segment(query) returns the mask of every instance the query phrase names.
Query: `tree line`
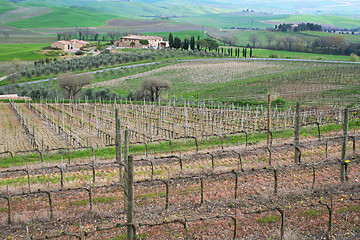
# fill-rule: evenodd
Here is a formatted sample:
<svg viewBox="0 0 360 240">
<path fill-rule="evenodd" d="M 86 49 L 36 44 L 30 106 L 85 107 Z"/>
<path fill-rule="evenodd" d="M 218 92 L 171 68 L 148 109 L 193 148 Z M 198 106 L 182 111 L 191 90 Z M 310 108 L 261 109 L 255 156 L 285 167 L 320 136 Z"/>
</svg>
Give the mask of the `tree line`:
<svg viewBox="0 0 360 240">
<path fill-rule="evenodd" d="M 284 31 L 284 32 L 293 30 L 293 31 L 297 32 L 298 31 L 323 31 L 322 25 L 311 23 L 292 24 L 290 24 L 282 23 L 284 24 L 276 25 L 275 24 L 275 29 L 280 31 Z"/>
<path fill-rule="evenodd" d="M 59 32 L 57 34 L 57 39 L 58 41 L 63 40 L 70 40 L 75 38 L 80 40 L 89 41 L 105 41 L 110 39 L 111 41 L 118 40 L 123 36 L 127 35 L 127 33 L 123 33 L 114 31 L 108 32 L 105 34 L 100 35 L 100 33 L 93 30 L 89 28 L 85 28 L 83 29 L 78 29 L 73 31 Z"/>
<path fill-rule="evenodd" d="M 188 50 L 195 50 L 208 49 L 209 51 L 213 50 L 217 50 L 219 48 L 219 44 L 215 40 L 207 38 L 203 39 L 200 39 L 200 36 L 197 36 L 197 40 L 196 41 L 194 35 L 189 38 L 185 37 L 183 41 L 178 37 L 173 37 L 173 33 L 170 33 L 168 39 L 170 48 Z"/>
<path fill-rule="evenodd" d="M 328 54 L 341 55 L 349 55 L 352 53 L 359 55 L 360 53 L 360 43 L 354 43 L 347 41 L 344 35 L 337 35 L 320 37 L 313 39 L 287 35 L 288 36 L 277 36 L 272 32 L 267 32 L 265 36 L 265 41 L 267 44 L 266 48 L 276 50 L 294 51 L 301 52 L 308 52 Z M 252 47 L 263 47 L 259 35 L 255 33 L 250 35 L 248 40 Z"/>
</svg>

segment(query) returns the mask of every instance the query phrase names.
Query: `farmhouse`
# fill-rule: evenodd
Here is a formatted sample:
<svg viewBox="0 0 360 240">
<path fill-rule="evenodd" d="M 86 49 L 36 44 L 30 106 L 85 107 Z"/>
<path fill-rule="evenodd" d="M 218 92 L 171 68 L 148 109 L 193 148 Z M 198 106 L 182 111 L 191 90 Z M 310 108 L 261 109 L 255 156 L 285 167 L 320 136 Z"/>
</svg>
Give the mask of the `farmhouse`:
<svg viewBox="0 0 360 240">
<path fill-rule="evenodd" d="M 58 48 L 62 50 L 62 51 L 79 50 L 80 48 L 89 44 L 89 42 L 84 41 L 76 39 L 73 39 L 69 41 L 59 41 L 51 43 L 51 47 L 54 48 Z"/>
<path fill-rule="evenodd" d="M 114 46 L 117 47 L 124 47 L 143 48 L 164 48 L 169 47 L 169 42 L 163 40 L 163 37 L 151 36 L 130 35 L 121 38 L 121 39 L 114 42 Z"/>
</svg>

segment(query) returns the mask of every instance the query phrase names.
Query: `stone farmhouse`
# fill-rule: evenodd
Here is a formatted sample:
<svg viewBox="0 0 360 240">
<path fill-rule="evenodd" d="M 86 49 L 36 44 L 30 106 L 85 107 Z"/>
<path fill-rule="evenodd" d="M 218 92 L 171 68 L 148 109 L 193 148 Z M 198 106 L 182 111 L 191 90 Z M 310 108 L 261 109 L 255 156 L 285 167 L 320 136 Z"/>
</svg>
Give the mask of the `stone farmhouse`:
<svg viewBox="0 0 360 240">
<path fill-rule="evenodd" d="M 59 41 L 51 43 L 51 47 L 54 48 L 58 48 L 62 50 L 62 51 L 66 51 L 79 50 L 80 48 L 89 44 L 89 42 L 84 41 L 76 39 L 73 39 L 69 41 Z"/>
<path fill-rule="evenodd" d="M 160 48 L 164 48 L 169 47 L 169 43 L 168 41 L 164 41 L 163 37 L 151 36 L 130 35 L 121 38 L 120 40 L 114 41 L 114 45 L 115 47 L 136 48 L 156 48 L 154 49 Z"/>
</svg>

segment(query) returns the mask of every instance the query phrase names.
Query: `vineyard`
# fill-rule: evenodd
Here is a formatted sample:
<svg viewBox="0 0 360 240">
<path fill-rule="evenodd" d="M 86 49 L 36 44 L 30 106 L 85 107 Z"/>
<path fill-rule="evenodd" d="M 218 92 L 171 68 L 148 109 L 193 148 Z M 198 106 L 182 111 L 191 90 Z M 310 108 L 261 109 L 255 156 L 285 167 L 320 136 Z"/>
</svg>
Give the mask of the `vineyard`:
<svg viewBox="0 0 360 240">
<path fill-rule="evenodd" d="M 171 83 L 171 89 L 164 94 L 163 98 L 169 98 L 174 97 L 178 100 L 185 99 L 222 101 L 236 103 L 254 102 L 258 105 L 265 100 L 268 93 L 281 97 L 286 101 L 301 101 L 309 105 L 337 104 L 338 105 L 358 103 L 359 81 L 360 73 L 358 64 L 325 63 L 319 62 L 293 61 L 255 61 L 240 59 L 229 58 L 227 59 L 199 59 L 191 61 L 179 62 L 163 67 L 124 77 L 117 75 L 113 75 L 112 79 L 94 83 L 90 87 L 107 88 L 117 92 L 121 89 L 121 93 L 126 92 L 136 91 L 143 80 L 155 78 L 165 79 Z"/>
<path fill-rule="evenodd" d="M 20 103 L 1 103 L 1 134 L 2 138 L 1 153 L 3 160 L 10 159 L 10 165 L 0 170 L 0 205 L 1 237 L 40 239 L 125 239 L 127 233 L 135 231 L 137 239 L 261 239 L 266 238 L 287 239 L 318 238 L 355 239 L 359 237 L 359 194 L 360 164 L 356 143 L 359 138 L 359 109 L 350 109 L 348 113 L 335 105 L 319 108 L 286 108 L 279 106 L 238 106 L 201 102 L 195 103 L 187 101 L 182 104 L 176 102 L 136 104 L 119 100 L 105 102 L 100 100 L 95 102 L 63 101 L 47 101 Z M 99 158 L 97 149 L 108 149 L 120 146 L 123 150 L 107 158 Z M 71 154 L 83 149 L 91 153 L 86 158 L 72 159 Z M 23 156 L 38 159 L 32 162 L 22 162 Z M 343 123 L 349 121 L 350 128 L 342 133 Z M 49 160 L 52 154 L 62 155 L 60 160 Z M 129 188 L 131 175 L 133 165 L 133 188 Z M 128 224 L 129 214 L 133 214 L 133 221 Z M 121 158 L 128 159 L 127 165 L 120 162 Z M 127 205 L 132 196 L 133 204 Z M 340 174 L 340 167 L 346 170 Z"/>
<path fill-rule="evenodd" d="M 39 103 L 18 103 L 2 104 L 2 123 L 6 126 L 2 129 L 4 138 L 1 147 L 3 151 L 9 151 L 14 153 L 37 150 L 43 152 L 54 150 L 72 148 L 95 148 L 115 145 L 115 109 L 119 110 L 120 117 L 123 128 L 122 135 L 126 127 L 130 132 L 130 144 L 146 144 L 154 142 L 168 141 L 171 146 L 173 140 L 184 139 L 193 139 L 197 147 L 200 140 L 215 137 L 221 140 L 234 135 L 242 135 L 248 137 L 248 134 L 267 131 L 267 129 L 278 130 L 293 128 L 295 123 L 295 110 L 291 108 L 275 108 L 269 111 L 267 106 L 246 106 L 236 107 L 234 104 L 230 106 L 220 105 L 213 102 L 210 106 L 204 102 L 199 102 L 195 104 L 185 101 L 181 107 L 171 100 L 165 105 L 154 103 L 149 104 L 145 102 L 141 105 L 114 100 L 110 102 L 103 103 L 100 101 L 81 103 L 77 101 L 66 103 L 58 101 L 54 103 L 43 101 Z M 321 126 L 332 124 L 341 124 L 343 118 L 342 109 L 335 107 L 329 107 L 320 109 L 311 108 L 303 111 L 300 121 L 302 126 L 317 125 L 319 138 L 321 138 Z M 355 109 L 351 115 L 351 119 L 357 118 L 357 113 Z M 270 128 L 266 125 L 270 119 Z"/>
</svg>

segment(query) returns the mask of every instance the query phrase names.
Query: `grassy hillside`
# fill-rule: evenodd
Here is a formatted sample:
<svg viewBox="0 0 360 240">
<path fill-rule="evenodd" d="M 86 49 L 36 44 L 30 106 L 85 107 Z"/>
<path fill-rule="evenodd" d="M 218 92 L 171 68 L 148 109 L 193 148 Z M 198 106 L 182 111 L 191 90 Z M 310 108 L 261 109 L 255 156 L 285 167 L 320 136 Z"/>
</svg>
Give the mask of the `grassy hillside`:
<svg viewBox="0 0 360 240">
<path fill-rule="evenodd" d="M 192 36 L 193 36 L 197 39 L 198 35 L 200 38 L 201 39 L 203 39 L 205 36 L 202 31 L 174 31 L 170 33 L 172 33 L 173 37 L 178 37 L 183 40 L 183 39 L 188 38 L 189 38 Z M 163 37 L 167 39 L 168 39 L 170 32 L 150 32 L 146 33 L 143 33 L 143 35 L 154 35 Z"/>
<path fill-rule="evenodd" d="M 258 61 L 227 61 L 219 60 L 217 61 L 197 61 L 175 64 L 141 74 L 135 75 L 131 78 L 125 77 L 94 84 L 92 87 L 109 88 L 112 90 L 125 92 L 136 91 L 139 87 L 142 81 L 149 78 L 166 79 L 171 83 L 171 90 L 168 91 L 168 96 L 174 96 L 178 98 L 193 99 L 210 99 L 224 101 L 236 101 L 253 99 L 256 100 L 265 99 L 269 92 L 281 95 L 287 101 L 292 101 L 300 97 L 305 102 L 313 99 L 314 94 L 318 94 L 318 101 L 337 101 L 345 98 L 350 101 L 359 103 L 358 94 L 359 88 L 358 83 L 359 71 L 359 65 L 326 63 L 302 62 Z"/>
<path fill-rule="evenodd" d="M 321 15 L 291 15 L 287 14 L 277 15 L 270 15 L 257 13 L 240 12 L 236 13 L 213 14 L 194 17 L 188 18 L 183 18 L 178 21 L 184 21 L 214 27 L 220 29 L 228 29 L 233 27 L 250 28 L 260 28 L 264 29 L 268 27 L 273 27 L 277 24 L 289 22 L 308 22 L 331 25 L 336 27 L 347 28 L 356 28 L 360 27 L 360 19 L 356 19 L 344 17 L 337 16 Z"/>
<path fill-rule="evenodd" d="M 287 22 L 309 22 L 321 24 L 325 24 L 332 25 L 337 27 L 346 28 L 356 28 L 360 27 L 360 19 L 356 19 L 344 17 L 327 15 L 318 15 L 320 16 L 314 15 L 289 15 L 285 18 L 281 18 L 272 20 L 272 21 L 280 23 Z"/>
<path fill-rule="evenodd" d="M 115 15 L 111 15 L 89 12 L 89 11 L 73 8 L 54 8 L 53 12 L 39 16 L 28 19 L 21 20 L 9 23 L 7 25 L 20 28 L 50 28 L 73 27 L 91 27 L 104 25 L 104 22 L 111 19 L 116 17 Z"/>
<path fill-rule="evenodd" d="M 250 35 L 254 34 L 258 35 L 259 39 L 257 46 L 261 46 L 265 47 L 269 44 L 266 40 L 266 35 L 268 31 L 241 30 L 234 30 L 231 29 L 227 30 L 218 31 L 220 30 L 206 32 L 211 36 L 221 39 L 225 39 L 230 36 L 234 36 L 237 40 L 236 45 L 246 46 L 248 44 L 252 45 L 249 40 Z M 340 36 L 336 33 L 318 32 L 307 31 L 299 32 L 286 32 L 276 31 L 271 33 L 275 35 L 275 39 L 281 37 L 290 36 L 302 39 L 305 41 L 309 40 L 313 40 L 319 37 L 323 37 Z M 348 42 L 356 43 L 360 43 L 360 35 L 342 34 L 341 36 L 345 37 Z M 275 44 L 275 40 L 271 43 L 271 44 Z"/>
<path fill-rule="evenodd" d="M 35 44 L 31 44 L 27 43 L 25 44 L 0 44 L 0 61 L 11 61 L 15 59 L 26 60 L 33 60 L 45 58 L 46 57 L 36 52 L 41 50 L 41 48 L 45 46 L 49 46 L 49 44 L 41 43 Z"/>
<path fill-rule="evenodd" d="M 0 0 L 0 14 L 2 14 L 9 11 L 15 10 L 17 8 L 14 5 L 9 2 L 4 0 Z"/>
<path fill-rule="evenodd" d="M 155 4 L 151 1 L 147 1 L 143 2 L 135 1 L 127 2 L 109 1 L 103 2 L 79 0 L 66 0 L 62 1 L 52 0 L 46 0 L 42 1 L 38 0 L 27 0 L 21 3 L 22 5 L 29 6 L 43 6 L 70 7 L 68 6 L 84 9 L 93 12 L 121 15 L 123 17 L 127 17 L 134 18 L 143 17 L 170 16 L 170 17 L 177 16 L 193 16 L 201 14 L 218 13 L 228 12 L 229 10 L 224 9 L 224 8 L 200 5 L 196 4 L 197 5 L 176 4 L 176 5 L 168 3 L 164 4 Z"/>
<path fill-rule="evenodd" d="M 241 12 L 237 13 L 215 14 L 210 14 L 196 17 L 186 18 L 179 19 L 179 21 L 184 21 L 216 28 L 221 29 L 227 28 L 228 29 L 233 27 L 238 28 L 236 27 L 247 28 L 262 28 L 271 27 L 274 25 L 269 23 L 263 23 L 266 21 L 271 21 L 275 17 L 272 15 L 267 15 L 256 13 L 244 13 Z M 283 18 L 285 19 L 288 15 L 276 15 L 276 18 Z"/>
<path fill-rule="evenodd" d="M 46 42 L 53 41 L 57 39 L 56 36 L 52 36 L 47 34 L 36 32 L 29 30 L 25 29 L 21 29 L 8 26 L 1 26 L 0 29 L 0 42 L 17 42 L 21 43 L 26 42 Z"/>
</svg>

